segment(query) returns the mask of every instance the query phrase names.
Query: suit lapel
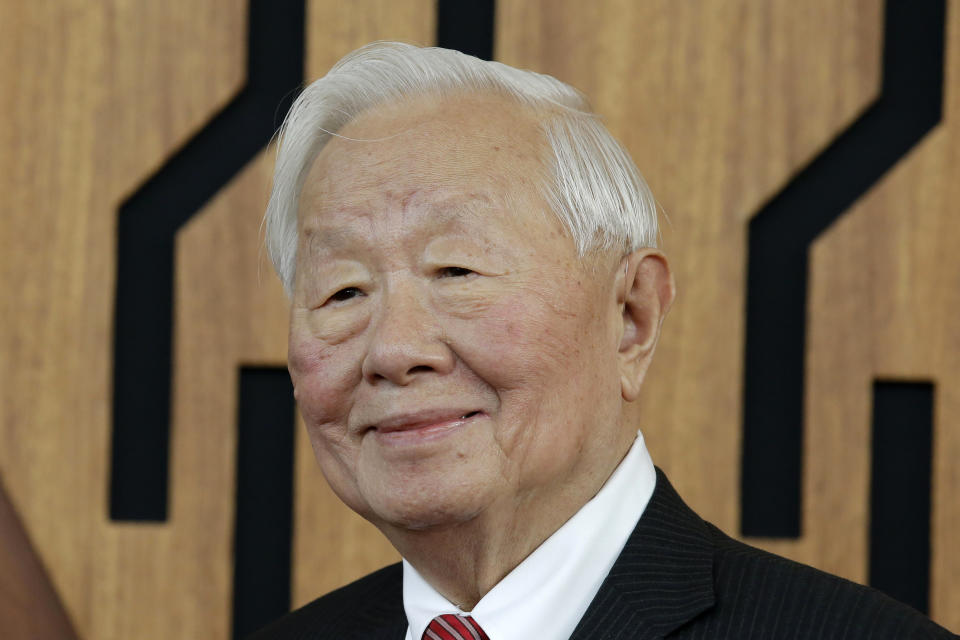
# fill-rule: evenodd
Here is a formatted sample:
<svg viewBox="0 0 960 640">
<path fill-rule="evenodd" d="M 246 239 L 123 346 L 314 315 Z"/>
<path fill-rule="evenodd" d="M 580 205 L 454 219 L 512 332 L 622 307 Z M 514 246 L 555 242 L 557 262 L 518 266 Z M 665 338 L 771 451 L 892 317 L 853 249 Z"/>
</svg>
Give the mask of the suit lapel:
<svg viewBox="0 0 960 640">
<path fill-rule="evenodd" d="M 684 504 L 661 470 L 657 468 L 657 478 L 654 492 L 642 516 L 617 560 L 572 636 L 570 640 L 625 639 L 646 639 L 661 638 L 714 605 L 713 572 L 713 544 L 704 522 Z"/>
<path fill-rule="evenodd" d="M 406 636 L 407 626 L 406 614 L 403 605 L 401 572 L 397 569 L 394 584 L 395 588 L 391 590 L 389 597 L 356 604 L 363 609 L 363 614 L 350 629 L 349 635 L 341 636 L 357 640 L 404 640 Z"/>
</svg>

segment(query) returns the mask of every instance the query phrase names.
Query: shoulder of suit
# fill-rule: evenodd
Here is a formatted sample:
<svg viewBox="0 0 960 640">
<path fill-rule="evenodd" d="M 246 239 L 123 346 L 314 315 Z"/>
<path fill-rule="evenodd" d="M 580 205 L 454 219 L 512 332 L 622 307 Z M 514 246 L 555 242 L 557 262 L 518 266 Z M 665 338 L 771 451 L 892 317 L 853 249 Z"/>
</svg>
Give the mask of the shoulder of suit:
<svg viewBox="0 0 960 640">
<path fill-rule="evenodd" d="M 308 640 L 337 637 L 397 637 L 392 631 L 398 631 L 401 639 L 406 630 L 406 620 L 402 600 L 402 565 L 398 563 L 381 569 L 343 587 L 324 595 L 277 620 L 248 638 L 248 640 Z"/>
<path fill-rule="evenodd" d="M 739 628 L 736 637 L 844 638 L 850 640 L 869 638 L 876 640 L 899 638 L 934 639 L 952 639 L 957 637 L 914 609 L 873 589 L 748 545 L 729 537 L 713 525 L 706 523 L 715 544 L 714 569 L 716 604 L 713 620 L 717 623 L 738 621 Z"/>
</svg>

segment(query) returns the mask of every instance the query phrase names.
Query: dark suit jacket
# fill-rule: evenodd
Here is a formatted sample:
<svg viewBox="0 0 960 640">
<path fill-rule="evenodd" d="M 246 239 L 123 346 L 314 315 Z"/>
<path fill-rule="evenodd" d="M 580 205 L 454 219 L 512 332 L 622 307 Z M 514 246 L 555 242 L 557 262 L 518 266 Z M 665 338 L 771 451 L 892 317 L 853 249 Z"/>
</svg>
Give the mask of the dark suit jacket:
<svg viewBox="0 0 960 640">
<path fill-rule="evenodd" d="M 701 519 L 684 504 L 659 468 L 656 487 L 646 510 L 570 640 L 682 638 L 687 639 L 937 639 L 958 638 L 914 610 L 871 589 L 740 543 Z M 328 639 L 403 640 L 407 626 L 402 600 L 402 567 L 396 563 L 316 600 L 255 634 L 252 640 L 313 640 Z"/>
</svg>

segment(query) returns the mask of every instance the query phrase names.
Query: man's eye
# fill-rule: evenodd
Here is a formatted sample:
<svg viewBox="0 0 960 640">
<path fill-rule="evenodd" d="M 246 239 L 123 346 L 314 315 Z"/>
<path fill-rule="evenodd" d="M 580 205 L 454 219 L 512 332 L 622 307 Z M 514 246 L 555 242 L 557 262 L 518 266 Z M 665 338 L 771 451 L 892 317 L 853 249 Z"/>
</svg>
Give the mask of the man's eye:
<svg viewBox="0 0 960 640">
<path fill-rule="evenodd" d="M 339 302 L 344 301 L 363 295 L 362 291 L 356 287 L 348 287 L 338 291 L 331 296 L 330 295 L 329 301 L 334 302 Z"/>
<path fill-rule="evenodd" d="M 468 268 L 451 266 L 452 267 L 444 267 L 438 270 L 438 275 L 443 278 L 463 277 L 476 273 Z"/>
</svg>

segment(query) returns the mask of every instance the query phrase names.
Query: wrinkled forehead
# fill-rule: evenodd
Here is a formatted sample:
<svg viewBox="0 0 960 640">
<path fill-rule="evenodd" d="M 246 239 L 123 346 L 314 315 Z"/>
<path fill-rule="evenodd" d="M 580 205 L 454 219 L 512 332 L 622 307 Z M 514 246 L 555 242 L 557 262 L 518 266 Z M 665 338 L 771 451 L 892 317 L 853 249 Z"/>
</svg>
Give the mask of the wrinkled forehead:
<svg viewBox="0 0 960 640">
<path fill-rule="evenodd" d="M 316 157 L 307 174 L 300 197 L 299 216 L 301 225 L 316 218 L 347 213 L 359 218 L 387 206 L 404 208 L 413 204 L 427 206 L 437 212 L 483 209 L 485 204 L 498 207 L 543 209 L 542 188 L 547 177 L 547 144 L 536 113 L 508 99 L 479 93 L 443 97 L 427 96 L 373 108 L 354 119 L 333 136 Z"/>
<path fill-rule="evenodd" d="M 388 218 L 401 218 L 400 223 L 408 233 L 422 227 L 425 233 L 452 236 L 476 236 L 478 231 L 493 225 L 504 226 L 498 222 L 506 221 L 508 228 L 512 220 L 502 215 L 502 208 L 495 206 L 492 199 L 481 193 L 439 192 L 434 193 L 413 191 L 406 193 L 398 193 L 392 198 L 385 198 L 375 206 L 326 207 L 319 215 L 309 215 L 301 225 L 300 249 L 305 257 L 352 250 L 363 243 L 357 239 L 390 237 L 390 227 L 393 223 L 393 236 L 401 235 L 397 223 Z M 513 228 L 511 232 L 520 233 L 520 228 Z"/>
</svg>

